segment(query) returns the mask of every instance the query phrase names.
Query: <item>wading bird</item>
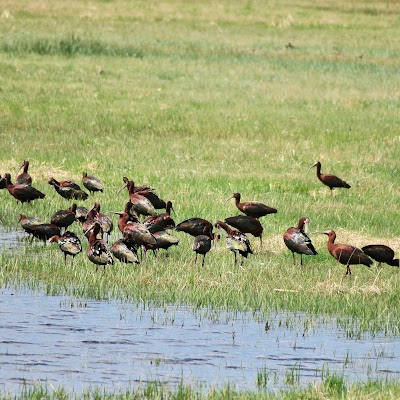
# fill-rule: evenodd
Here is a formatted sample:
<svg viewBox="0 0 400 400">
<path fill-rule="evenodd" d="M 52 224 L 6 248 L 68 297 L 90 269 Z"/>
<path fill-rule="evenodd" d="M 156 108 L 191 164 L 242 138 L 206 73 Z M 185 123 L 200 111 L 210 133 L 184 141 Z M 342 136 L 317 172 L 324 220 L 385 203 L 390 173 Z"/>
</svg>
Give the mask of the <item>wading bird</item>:
<svg viewBox="0 0 400 400">
<path fill-rule="evenodd" d="M 332 190 L 334 189 L 332 188 L 351 188 L 351 186 L 347 183 L 341 179 L 334 175 L 330 174 L 322 174 L 321 171 L 321 163 L 318 161 L 312 165 L 309 169 L 309 170 L 314 167 L 316 167 L 317 168 L 316 173 L 318 178 L 324 185 L 328 186 L 331 192 L 331 196 L 333 194 Z"/>
<path fill-rule="evenodd" d="M 93 195 L 94 192 L 103 192 L 104 190 L 104 186 L 100 179 L 94 176 L 88 176 L 87 172 L 83 172 L 82 183 L 85 188 L 89 191 L 89 193 Z"/>
<path fill-rule="evenodd" d="M 295 254 L 296 253 L 300 254 L 301 265 L 303 265 L 302 255 L 316 255 L 318 254 L 313 245 L 310 239 L 307 234 L 308 226 L 309 222 L 309 218 L 305 217 L 301 217 L 298 223 L 297 227 L 291 227 L 287 229 L 283 236 L 284 243 L 292 253 L 293 261 L 293 265 L 296 265 Z"/>
<path fill-rule="evenodd" d="M 210 228 L 212 233 L 213 227 L 212 223 L 204 219 L 200 218 L 190 218 L 178 224 L 175 229 L 177 231 L 181 231 L 193 236 L 203 235 L 206 227 Z"/>
<path fill-rule="evenodd" d="M 268 206 L 262 203 L 251 201 L 244 202 L 240 202 L 241 197 L 241 193 L 235 193 L 225 201 L 227 202 L 234 197 L 235 203 L 237 208 L 246 215 L 251 217 L 258 218 L 265 216 L 269 214 L 277 213 L 277 209 Z"/>
<path fill-rule="evenodd" d="M 75 203 L 68 209 L 64 210 L 60 210 L 53 214 L 51 218 L 50 222 L 58 227 L 67 229 L 76 219 L 76 212 L 77 206 Z"/>
<path fill-rule="evenodd" d="M 88 194 L 82 190 L 79 185 L 72 181 L 66 180 L 58 181 L 51 177 L 48 181 L 49 184 L 53 186 L 57 193 L 64 198 L 69 199 L 81 200 L 85 200 L 88 198 Z"/>
<path fill-rule="evenodd" d="M 98 269 L 99 264 L 104 266 L 104 273 L 107 265 L 113 265 L 114 261 L 112 257 L 109 245 L 103 240 L 96 237 L 100 232 L 101 228 L 100 224 L 96 222 L 90 234 L 89 239 L 89 246 L 87 250 L 87 256 L 91 262 L 96 265 L 96 272 Z"/>
<path fill-rule="evenodd" d="M 132 204 L 132 208 L 139 217 L 140 215 L 147 216 L 156 216 L 157 213 L 153 205 L 149 199 L 141 194 L 143 192 L 135 192 L 135 187 L 133 181 L 128 181 L 126 184 L 128 191 L 129 197 Z"/>
<path fill-rule="evenodd" d="M 347 266 L 346 275 L 351 275 L 350 265 L 354 265 L 361 264 L 369 267 L 374 263 L 363 251 L 358 248 L 351 245 L 345 244 L 338 244 L 334 243 L 336 237 L 336 233 L 332 230 L 326 230 L 328 231 L 313 232 L 327 235 L 328 237 L 327 247 L 330 254 L 340 263 Z"/>
<path fill-rule="evenodd" d="M 260 237 L 260 244 L 262 248 L 262 240 L 263 228 L 260 222 L 257 218 L 251 216 L 239 215 L 237 216 L 229 217 L 225 219 L 226 223 L 239 231 L 244 234 L 249 233 L 255 237 Z"/>
<path fill-rule="evenodd" d="M 118 259 L 121 262 L 127 263 L 131 263 L 140 264 L 137 254 L 138 246 L 125 238 L 123 238 L 116 241 L 111 247 L 111 251 L 114 257 Z"/>
<path fill-rule="evenodd" d="M 106 240 L 108 243 L 108 239 L 113 229 L 113 222 L 111 218 L 107 215 L 103 213 L 99 213 L 101 208 L 100 203 L 96 202 L 95 203 L 93 208 L 97 211 L 96 220 L 96 221 L 100 223 L 102 231 L 106 234 Z"/>
<path fill-rule="evenodd" d="M 153 250 L 154 253 L 160 249 L 165 249 L 168 255 L 168 248 L 174 245 L 178 245 L 179 241 L 177 238 L 167 232 L 163 230 L 161 230 L 154 233 L 153 234 L 153 235 L 156 240 L 156 244 L 149 244 L 145 246 L 145 250 Z"/>
<path fill-rule="evenodd" d="M 400 260 L 394 258 L 395 254 L 394 250 L 389 247 L 385 245 L 379 244 L 374 245 L 368 245 L 361 248 L 367 255 L 373 259 L 378 262 L 377 268 L 381 263 L 385 263 L 391 266 L 395 266 L 400 267 Z"/>
<path fill-rule="evenodd" d="M 23 164 L 22 164 L 21 168 L 23 168 L 23 172 L 16 177 L 16 184 L 26 184 L 31 185 L 32 183 L 32 179 L 29 173 L 28 174 L 29 162 L 28 160 L 24 160 Z"/>
<path fill-rule="evenodd" d="M 159 214 L 155 216 L 151 216 L 145 219 L 143 223 L 147 226 L 151 233 L 153 233 L 167 229 L 171 229 L 175 228 L 175 224 L 174 220 L 170 217 L 170 211 L 173 210 L 171 201 L 168 201 L 166 207 L 166 212 Z"/>
<path fill-rule="evenodd" d="M 213 238 L 212 229 L 212 227 L 206 225 L 203 230 L 203 234 L 195 236 L 194 241 L 192 248 L 192 249 L 196 254 L 195 260 L 195 264 L 196 264 L 198 255 L 199 254 L 203 255 L 202 267 L 204 267 L 205 259 L 206 254 L 210 251 Z"/>
<path fill-rule="evenodd" d="M 41 199 L 45 197 L 45 194 L 44 194 L 32 186 L 25 184 L 15 184 L 15 185 L 11 183 L 11 175 L 7 172 L 4 177 L 8 191 L 16 200 L 22 203 L 26 202 L 30 203 L 32 201 L 37 199 Z"/>
<path fill-rule="evenodd" d="M 70 231 L 66 231 L 63 235 L 59 236 L 57 235 L 50 237 L 49 242 L 52 243 L 54 242 L 59 244 L 59 248 L 64 254 L 64 261 L 66 265 L 67 259 L 67 255 L 71 255 L 73 259 L 78 254 L 82 251 L 82 247 L 81 242 L 78 236 L 74 233 Z"/>
<path fill-rule="evenodd" d="M 44 223 L 45 224 L 40 224 L 32 225 L 29 227 L 24 228 L 24 229 L 28 234 L 32 235 L 30 242 L 32 242 L 34 237 L 45 242 L 53 236 L 60 236 L 60 228 L 52 224 L 48 224 Z"/>
<path fill-rule="evenodd" d="M 253 254 L 250 244 L 249 240 L 245 234 L 236 230 L 232 229 L 227 223 L 220 221 L 215 222 L 215 227 L 224 229 L 227 234 L 226 241 L 226 248 L 234 253 L 234 263 L 236 266 L 237 260 L 237 253 L 243 257 L 242 259 L 241 266 L 243 263 L 243 258 L 247 258 L 249 254 Z"/>
</svg>

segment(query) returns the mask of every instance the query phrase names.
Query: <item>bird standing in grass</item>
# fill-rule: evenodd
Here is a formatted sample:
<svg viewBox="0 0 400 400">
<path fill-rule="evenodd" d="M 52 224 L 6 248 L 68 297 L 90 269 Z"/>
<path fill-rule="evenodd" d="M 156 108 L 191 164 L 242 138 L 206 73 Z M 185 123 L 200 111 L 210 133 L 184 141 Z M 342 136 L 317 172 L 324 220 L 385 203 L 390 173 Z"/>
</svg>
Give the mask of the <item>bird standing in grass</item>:
<svg viewBox="0 0 400 400">
<path fill-rule="evenodd" d="M 308 237 L 307 233 L 309 221 L 309 218 L 305 217 L 301 217 L 298 223 L 297 227 L 289 227 L 283 236 L 284 243 L 292 253 L 293 261 L 293 265 L 296 265 L 295 254 L 296 253 L 300 254 L 301 265 L 303 265 L 302 255 L 314 255 L 318 254 L 313 245 L 310 238 Z"/>
<path fill-rule="evenodd" d="M 100 179 L 94 176 L 88 176 L 87 172 L 83 172 L 82 183 L 85 188 L 89 191 L 89 193 L 93 195 L 94 192 L 102 192 L 102 194 L 104 190 L 104 186 Z"/>
<path fill-rule="evenodd" d="M 212 229 L 213 228 L 207 225 L 206 225 L 203 230 L 203 234 L 195 236 L 194 241 L 192 248 L 193 250 L 196 253 L 195 262 L 196 265 L 197 259 L 199 254 L 203 255 L 202 267 L 204 267 L 205 259 L 206 254 L 210 251 L 213 238 Z"/>
<path fill-rule="evenodd" d="M 260 222 L 257 218 L 251 216 L 243 215 L 239 215 L 237 216 L 229 217 L 225 219 L 226 223 L 239 231 L 244 234 L 249 233 L 256 237 L 260 237 L 260 245 L 262 248 L 262 240 L 263 228 Z"/>
<path fill-rule="evenodd" d="M 240 202 L 241 198 L 241 193 L 235 193 L 225 201 L 226 202 L 233 198 L 235 199 L 235 203 L 237 208 L 246 215 L 251 217 L 258 218 L 265 216 L 269 214 L 277 213 L 277 209 L 268 206 L 262 203 L 251 201 L 244 202 Z"/>
<path fill-rule="evenodd" d="M 374 245 L 368 245 L 361 248 L 367 255 L 373 259 L 378 262 L 377 268 L 381 263 L 385 263 L 391 266 L 395 266 L 400 267 L 400 260 L 395 258 L 395 253 L 393 249 L 388 246 L 380 244 Z"/>
<path fill-rule="evenodd" d="M 79 238 L 75 233 L 69 231 L 65 231 L 63 235 L 59 236 L 58 235 L 52 236 L 49 240 L 50 244 L 54 242 L 59 244 L 59 248 L 64 254 L 64 259 L 65 265 L 67 260 L 67 255 L 71 255 L 73 258 L 82 251 L 82 247 L 81 242 Z"/>
<path fill-rule="evenodd" d="M 253 254 L 250 244 L 249 240 L 245 234 L 236 230 L 232 229 L 229 225 L 222 221 L 218 221 L 215 223 L 215 227 L 224 229 L 227 234 L 226 243 L 227 249 L 234 253 L 234 263 L 236 266 L 237 260 L 237 254 L 239 254 L 243 257 L 241 265 L 243 265 L 243 258 L 247 258 L 249 254 Z"/>
<path fill-rule="evenodd" d="M 340 263 L 346 266 L 346 276 L 351 274 L 350 265 L 354 265 L 361 264 L 369 267 L 374 263 L 363 251 L 358 248 L 351 245 L 345 244 L 339 244 L 335 243 L 336 235 L 335 231 L 331 230 L 326 230 L 328 231 L 315 232 L 313 233 L 317 233 L 324 234 L 328 236 L 328 240 L 327 245 L 329 253 Z"/>
<path fill-rule="evenodd" d="M 27 202 L 29 203 L 34 200 L 38 199 L 42 199 L 46 196 L 44 194 L 32 186 L 27 184 L 12 184 L 11 179 L 11 175 L 7 172 L 4 177 L 7 189 L 10 194 L 18 201 L 22 203 Z"/>
<path fill-rule="evenodd" d="M 112 257 L 109 245 L 103 240 L 96 237 L 100 232 L 101 228 L 99 223 L 95 222 L 93 229 L 90 234 L 89 239 L 89 246 L 87 250 L 87 256 L 91 262 L 96 265 L 96 270 L 97 272 L 99 264 L 104 266 L 104 273 L 107 265 L 113 265 L 114 261 Z"/>
<path fill-rule="evenodd" d="M 16 184 L 24 184 L 31 185 L 32 183 L 32 179 L 29 173 L 28 174 L 29 162 L 28 160 L 24 160 L 23 164 L 22 164 L 21 168 L 23 168 L 23 172 L 17 176 L 16 180 Z"/>
<path fill-rule="evenodd" d="M 331 192 L 331 195 L 333 195 L 333 191 L 332 193 L 333 188 L 351 188 L 351 186 L 347 183 L 338 177 L 334 175 L 330 174 L 322 174 L 321 171 L 321 163 L 318 161 L 312 165 L 309 169 L 309 170 L 314 167 L 318 168 L 317 169 L 316 172 L 318 178 L 324 185 L 328 186 Z"/>
</svg>

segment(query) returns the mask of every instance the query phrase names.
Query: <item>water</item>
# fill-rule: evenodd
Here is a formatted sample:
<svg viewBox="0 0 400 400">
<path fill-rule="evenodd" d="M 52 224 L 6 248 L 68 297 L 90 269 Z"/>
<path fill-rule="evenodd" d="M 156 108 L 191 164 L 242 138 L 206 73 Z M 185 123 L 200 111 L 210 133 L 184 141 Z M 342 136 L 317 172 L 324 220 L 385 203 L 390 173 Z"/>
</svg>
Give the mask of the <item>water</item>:
<svg viewBox="0 0 400 400">
<path fill-rule="evenodd" d="M 112 392 L 125 389 L 148 381 L 157 380 L 171 384 L 179 383 L 182 378 L 185 384 L 221 386 L 228 382 L 238 389 L 257 390 L 257 372 L 264 371 L 268 376 L 267 389 L 283 388 L 291 379 L 300 385 L 321 380 L 322 370 L 343 374 L 347 381 L 364 381 L 369 378 L 384 377 L 398 378 L 400 371 L 399 351 L 400 338 L 371 337 L 361 340 L 350 339 L 333 325 L 317 325 L 306 331 L 296 321 L 290 329 L 279 323 L 280 320 L 301 321 L 305 316 L 277 315 L 268 320 L 270 328 L 266 329 L 265 321 L 257 322 L 248 314 L 221 314 L 218 318 L 205 316 L 206 310 L 195 314 L 188 308 L 149 308 L 116 301 L 106 302 L 92 300 L 82 301 L 60 296 L 51 296 L 26 290 L 1 288 L 0 295 L 0 390 L 7 392 L 18 392 L 23 384 L 41 384 L 53 387 L 62 387 L 76 393 L 99 385 Z"/>
</svg>

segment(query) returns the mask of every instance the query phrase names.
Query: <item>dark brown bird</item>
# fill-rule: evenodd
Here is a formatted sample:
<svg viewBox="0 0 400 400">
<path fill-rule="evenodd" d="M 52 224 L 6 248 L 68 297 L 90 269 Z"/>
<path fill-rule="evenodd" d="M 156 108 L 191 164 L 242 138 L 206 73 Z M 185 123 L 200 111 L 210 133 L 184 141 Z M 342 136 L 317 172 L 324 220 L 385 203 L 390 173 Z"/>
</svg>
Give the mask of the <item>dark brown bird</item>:
<svg viewBox="0 0 400 400">
<path fill-rule="evenodd" d="M 111 251 L 114 257 L 120 261 L 126 263 L 134 263 L 139 264 L 139 262 L 137 254 L 138 246 L 125 238 L 122 238 L 115 242 L 111 247 Z"/>
<path fill-rule="evenodd" d="M 192 248 L 193 250 L 196 254 L 195 260 L 195 264 L 196 264 L 198 255 L 199 254 L 203 255 L 202 267 L 204 267 L 205 259 L 206 254 L 210 251 L 212 243 L 213 237 L 212 231 L 212 227 L 205 225 L 204 227 L 203 234 L 195 236 L 194 241 Z"/>
<path fill-rule="evenodd" d="M 21 168 L 23 168 L 23 172 L 17 176 L 16 180 L 16 184 L 26 184 L 31 185 L 32 183 L 32 179 L 29 173 L 28 174 L 29 162 L 28 160 L 24 160 L 23 164 L 22 164 Z"/>
<path fill-rule="evenodd" d="M 301 217 L 298 223 L 297 227 L 289 227 L 283 236 L 284 243 L 292 253 L 293 261 L 293 265 L 296 265 L 295 254 L 296 253 L 300 254 L 301 265 L 303 265 L 302 255 L 316 255 L 318 254 L 306 232 L 307 232 L 309 222 L 309 218 L 305 217 Z"/>
<path fill-rule="evenodd" d="M 46 241 L 53 236 L 60 236 L 60 228 L 52 224 L 39 224 L 35 225 L 31 225 L 30 227 L 23 228 L 28 234 L 32 235 L 31 241 L 31 243 L 34 237 L 39 239 L 40 240 Z"/>
<path fill-rule="evenodd" d="M 96 222 L 90 234 L 89 239 L 89 246 L 87 250 L 87 256 L 91 262 L 96 265 L 96 270 L 97 272 L 99 264 L 104 266 L 104 273 L 107 265 L 113 265 L 114 261 L 111 254 L 110 247 L 105 241 L 97 237 L 101 229 L 100 224 Z"/>
<path fill-rule="evenodd" d="M 91 195 L 95 192 L 99 192 L 98 191 L 103 193 L 104 189 L 104 186 L 100 179 L 94 176 L 88 176 L 87 172 L 83 172 L 82 183 L 84 187 L 88 190 Z"/>
<path fill-rule="evenodd" d="M 156 244 L 156 240 L 150 232 L 145 225 L 139 222 L 134 222 L 130 221 L 131 215 L 130 217 L 129 213 L 124 212 L 122 213 L 117 213 L 120 217 L 119 222 L 118 222 L 122 229 L 123 236 L 127 240 L 140 246 L 145 246 L 148 244 Z"/>
<path fill-rule="evenodd" d="M 83 224 L 86 219 L 87 219 L 87 215 L 89 212 L 89 211 L 86 207 L 82 206 L 77 206 L 76 211 L 76 220 L 79 222 Z"/>
<path fill-rule="evenodd" d="M 28 228 L 33 225 L 37 225 L 44 224 L 44 222 L 38 218 L 36 217 L 28 217 L 22 214 L 20 214 L 18 223 L 21 224 L 21 225 L 23 229 Z"/>
<path fill-rule="evenodd" d="M 363 252 L 373 259 L 378 262 L 377 268 L 381 263 L 385 263 L 391 266 L 395 266 L 400 267 L 400 260 L 395 258 L 395 253 L 393 249 L 385 245 L 379 244 L 374 245 L 369 245 L 362 247 Z"/>
<path fill-rule="evenodd" d="M 113 229 L 113 222 L 111 218 L 107 215 L 103 213 L 99 213 L 101 208 L 100 203 L 96 202 L 95 203 L 93 208 L 96 209 L 97 213 L 95 220 L 100 223 L 102 231 L 108 236 L 106 236 L 106 240 L 108 243 L 108 238 L 111 233 Z"/>
<path fill-rule="evenodd" d="M 321 171 L 321 163 L 318 161 L 312 165 L 309 169 L 309 170 L 314 167 L 318 168 L 317 169 L 316 171 L 318 179 L 325 185 L 329 187 L 332 195 L 334 193 L 332 192 L 333 188 L 351 188 L 351 186 L 347 183 L 341 179 L 334 175 L 330 174 L 322 174 Z"/>
<path fill-rule="evenodd" d="M 48 181 L 49 184 L 52 185 L 59 195 L 66 199 L 85 200 L 88 198 L 88 194 L 82 190 L 75 182 L 66 180 L 58 181 L 51 177 Z"/>
<path fill-rule="evenodd" d="M 125 227 L 126 223 L 130 221 L 133 222 L 139 222 L 139 220 L 136 215 L 136 214 L 131 213 L 132 206 L 132 202 L 129 200 L 126 204 L 123 212 L 122 213 L 118 212 L 114 212 L 114 214 L 120 215 L 119 216 L 117 224 L 120 231 L 121 232 L 123 232 L 123 228 Z"/>
<path fill-rule="evenodd" d="M 251 217 L 258 218 L 265 216 L 269 214 L 277 213 L 277 209 L 268 206 L 262 203 L 251 201 L 244 202 L 240 202 L 241 198 L 241 193 L 235 193 L 225 201 L 226 202 L 233 198 L 235 199 L 235 203 L 237 208 L 246 215 Z"/>
<path fill-rule="evenodd" d="M 6 189 L 7 187 L 6 183 L 6 179 L 0 175 L 0 190 L 2 189 Z"/>
<path fill-rule="evenodd" d="M 129 197 L 132 204 L 132 208 L 139 217 L 140 215 L 147 216 L 156 216 L 157 213 L 153 205 L 149 199 L 141 194 L 142 192 L 135 192 L 134 188 L 135 188 L 133 181 L 128 181 L 127 185 Z"/>
<path fill-rule="evenodd" d="M 351 245 L 345 244 L 335 244 L 336 234 L 333 230 L 326 230 L 328 231 L 317 232 L 328 236 L 328 240 L 327 245 L 329 253 L 340 263 L 347 266 L 346 275 L 351 275 L 350 265 L 354 265 L 359 264 L 365 265 L 369 267 L 374 263 L 363 251 L 358 248 Z"/>
<path fill-rule="evenodd" d="M 249 240 L 245 234 L 236 230 L 232 229 L 228 224 L 222 221 L 218 221 L 215 223 L 215 227 L 224 229 L 227 234 L 226 245 L 227 249 L 233 252 L 235 257 L 234 262 L 236 266 L 237 260 L 237 254 L 239 254 L 243 257 L 241 265 L 243 264 L 243 258 L 247 258 L 249 254 L 253 254 L 250 244 Z"/>
<path fill-rule="evenodd" d="M 75 233 L 69 231 L 65 231 L 63 235 L 59 236 L 58 235 L 52 236 L 49 240 L 50 244 L 54 242 L 59 244 L 59 249 L 64 253 L 64 259 L 65 265 L 67 260 L 67 255 L 71 255 L 73 258 L 82 251 L 82 247 L 81 242 L 79 238 Z"/>
<path fill-rule="evenodd" d="M 155 216 L 151 216 L 145 219 L 143 223 L 147 226 L 151 233 L 154 233 L 158 231 L 163 231 L 167 229 L 171 229 L 175 228 L 175 224 L 174 220 L 170 217 L 170 211 L 173 210 L 171 201 L 168 201 L 166 205 L 166 212 Z"/>
<path fill-rule="evenodd" d="M 37 199 L 41 199 L 45 197 L 45 194 L 44 194 L 32 186 L 25 184 L 17 185 L 19 184 L 13 185 L 11 182 L 11 175 L 7 172 L 4 177 L 6 181 L 6 186 L 10 194 L 16 199 L 22 203 L 26 202 L 30 203 L 32 201 Z"/>
<path fill-rule="evenodd" d="M 187 233 L 192 236 L 194 236 L 203 235 L 206 227 L 210 228 L 212 233 L 213 226 L 210 222 L 204 219 L 200 218 L 190 218 L 178 224 L 175 229 L 177 231 L 181 231 Z"/>
<path fill-rule="evenodd" d="M 67 229 L 76 219 L 76 214 L 77 204 L 74 203 L 69 209 L 64 210 L 60 210 L 53 214 L 51 218 L 50 222 L 58 227 Z"/>
<path fill-rule="evenodd" d="M 169 247 L 173 246 L 174 245 L 178 245 L 179 241 L 177 238 L 165 231 L 161 230 L 154 233 L 153 234 L 153 235 L 156 240 L 156 244 L 149 244 L 145 246 L 145 250 L 153 250 L 153 252 L 160 250 L 158 249 L 163 249 L 167 251 L 168 251 Z"/>
<path fill-rule="evenodd" d="M 261 224 L 257 218 L 249 216 L 240 215 L 236 216 L 225 218 L 226 223 L 236 229 L 245 234 L 249 233 L 255 237 L 259 237 L 261 246 L 262 248 L 262 240 L 263 228 Z"/>
</svg>

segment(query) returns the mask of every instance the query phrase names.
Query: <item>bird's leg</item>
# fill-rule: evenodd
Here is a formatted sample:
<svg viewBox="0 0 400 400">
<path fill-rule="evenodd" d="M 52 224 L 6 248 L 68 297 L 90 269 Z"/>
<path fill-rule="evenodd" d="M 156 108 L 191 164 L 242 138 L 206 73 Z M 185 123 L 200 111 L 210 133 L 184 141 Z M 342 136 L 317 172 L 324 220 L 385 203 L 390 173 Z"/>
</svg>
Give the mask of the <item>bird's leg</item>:
<svg viewBox="0 0 400 400">
<path fill-rule="evenodd" d="M 294 252 L 292 252 L 293 266 L 297 265 L 296 264 L 295 256 Z"/>
<path fill-rule="evenodd" d="M 351 275 L 351 272 L 349 264 L 347 264 L 346 276 L 349 275 Z"/>
<path fill-rule="evenodd" d="M 302 254 L 300 254 L 301 262 L 301 266 L 303 266 Z"/>
<path fill-rule="evenodd" d="M 204 267 L 205 259 L 205 255 L 204 253 L 203 258 L 202 267 Z"/>
<path fill-rule="evenodd" d="M 262 232 L 260 235 L 260 249 L 262 249 Z"/>
<path fill-rule="evenodd" d="M 67 255 L 68 254 L 64 253 L 64 262 L 66 266 L 67 260 Z"/>
<path fill-rule="evenodd" d="M 196 265 L 198 253 L 194 253 L 196 254 L 195 259 L 195 263 Z"/>
<path fill-rule="evenodd" d="M 381 262 L 379 262 L 377 266 L 377 268 L 380 268 L 381 266 Z"/>
<path fill-rule="evenodd" d="M 235 251 L 234 253 L 234 265 L 236 265 L 237 261 L 237 256 Z"/>
</svg>

